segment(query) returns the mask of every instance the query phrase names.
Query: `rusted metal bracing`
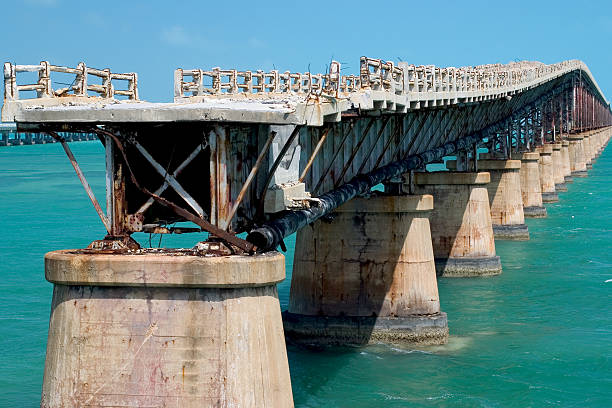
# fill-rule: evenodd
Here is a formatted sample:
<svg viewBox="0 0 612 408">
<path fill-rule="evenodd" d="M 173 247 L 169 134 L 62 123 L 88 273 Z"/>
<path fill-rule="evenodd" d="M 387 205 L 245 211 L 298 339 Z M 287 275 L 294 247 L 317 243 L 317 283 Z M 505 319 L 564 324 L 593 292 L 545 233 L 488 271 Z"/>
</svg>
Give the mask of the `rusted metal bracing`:
<svg viewBox="0 0 612 408">
<path fill-rule="evenodd" d="M 232 206 L 228 219 L 228 223 L 226 226 L 226 230 L 229 225 L 236 212 L 242 201 L 247 191 L 260 168 L 263 162 L 276 135 L 276 131 L 272 131 L 266 141 L 264 146 L 260 152 L 257 159 L 239 193 L 238 196 Z M 266 199 L 263 196 L 262 199 Z"/>
<path fill-rule="evenodd" d="M 318 206 L 301 210 L 284 212 L 274 219 L 251 231 L 246 239 L 253 243 L 261 250 L 270 250 L 281 244 L 284 238 L 321 217 L 330 213 L 342 204 L 359 195 L 368 193 L 372 187 L 383 182 L 402 175 L 415 168 L 420 168 L 425 164 L 451 154 L 466 145 L 471 145 L 479 141 L 482 136 L 478 134 L 468 136 L 460 140 L 446 144 L 418 155 L 414 155 L 381 167 L 367 174 L 358 176 L 349 182 L 318 197 L 320 202 Z"/>
<path fill-rule="evenodd" d="M 198 145 L 188 157 L 170 174 L 163 173 L 164 177 L 164 181 L 160 188 L 155 191 L 153 194 L 160 195 L 166 190 L 169 185 L 169 178 L 174 180 L 177 185 L 176 178 L 184 168 L 196 158 L 207 146 L 203 143 Z M 154 198 L 149 198 L 149 200 L 140 207 L 137 213 L 144 213 L 154 202 Z M 201 215 L 203 215 L 203 211 L 198 203 L 198 207 L 201 211 Z"/>
<path fill-rule="evenodd" d="M 241 239 L 230 233 L 212 224 L 204 219 L 204 214 L 200 215 L 196 215 L 169 200 L 149 191 L 148 189 L 140 184 L 135 175 L 126 153 L 124 143 L 133 145 L 156 169 L 164 178 L 164 180 L 177 191 L 182 198 L 189 197 L 178 182 L 174 183 L 167 173 L 156 167 L 161 167 L 139 143 L 133 139 L 129 139 L 124 142 L 116 135 L 112 132 L 101 129 L 96 129 L 95 131 L 113 140 L 114 144 L 119 151 L 128 170 L 131 181 L 140 191 L 158 203 L 170 209 L 178 216 L 197 225 L 204 231 L 206 231 L 242 251 L 247 252 L 252 252 L 257 249 L 253 244 Z"/>
<path fill-rule="evenodd" d="M 331 127 L 327 126 L 323 130 L 318 142 L 303 170 L 298 181 L 303 183 L 305 178 L 321 148 L 325 142 L 330 131 Z"/>
<path fill-rule="evenodd" d="M 51 131 L 48 131 L 48 134 L 61 143 L 61 144 L 73 167 L 79 179 L 99 216 L 106 229 L 109 234 L 111 233 L 111 226 L 109 220 L 105 215 L 91 188 L 78 164 L 78 163 L 71 150 L 65 140 L 55 132 Z"/>
<path fill-rule="evenodd" d="M 337 148 L 333 150 L 333 155 L 328 162 L 329 163 L 327 167 L 324 172 L 320 176 L 316 184 L 313 189 L 313 192 L 317 193 L 321 185 L 328 175 L 331 169 L 335 162 L 338 155 L 341 151 L 342 146 L 343 147 L 346 140 L 353 132 L 356 121 L 351 120 L 348 125 L 348 129 L 343 133 L 344 135 Z M 330 147 L 333 149 L 333 146 Z"/>
<path fill-rule="evenodd" d="M 90 197 L 109 233 L 105 240 L 93 242 L 92 248 L 135 248 L 135 243 L 128 237 L 132 232 L 177 233 L 207 231 L 231 251 L 245 253 L 274 248 L 286 235 L 327 214 L 351 198 L 368 192 L 373 185 L 393 182 L 398 176 L 441 160 L 445 155 L 457 155 L 462 169 L 477 168 L 478 146 L 486 146 L 494 156 L 504 157 L 564 138 L 565 134 L 612 125 L 610 107 L 583 63 L 573 61 L 552 65 L 525 63 L 459 68 L 409 65 L 362 57 L 358 75 L 340 76 L 340 65 L 333 62 L 328 73 L 322 75 L 224 70 L 176 71 L 176 101 L 171 104 L 151 104 L 132 101 L 102 101 L 93 115 L 58 102 L 68 92 L 75 92 L 76 106 L 91 104 L 84 94 L 94 92 L 109 100 L 114 93 L 111 79 L 130 79 L 104 73 L 105 88 L 91 88 L 83 76 L 100 74 L 80 66 L 81 77 L 66 91 L 47 92 L 47 67 L 30 69 L 41 73 L 34 90 L 38 93 L 35 103 L 8 98 L 9 114 L 20 118 L 20 125 L 43 131 L 71 130 L 97 133 L 106 147 L 107 190 L 105 215 L 91 193 Z M 7 65 L 4 79 L 13 98 L 29 88 L 16 83 L 16 72 L 25 67 Z M 179 221 L 193 222 L 198 228 L 172 226 Z M 55 118 L 51 124 L 35 115 L 42 112 Z M 74 167 L 90 195 L 90 190 L 75 161 Z M 237 238 L 236 233 L 250 231 L 248 241 Z M 137 110 L 136 121 L 128 112 Z"/>
<path fill-rule="evenodd" d="M 204 218 L 204 211 L 200 205 L 196 201 L 180 184 L 173 175 L 168 173 L 168 171 L 161 166 L 149 153 L 137 140 L 132 138 L 127 141 L 137 148 L 137 149 L 147 160 L 158 173 L 164 177 L 164 183 L 170 185 L 187 203 L 197 214 L 200 218 Z M 198 153 L 194 151 L 194 153 Z"/>
<path fill-rule="evenodd" d="M 481 107 L 465 107 L 471 111 L 469 115 L 462 115 L 470 119 L 457 128 L 464 132 L 466 126 L 471 129 L 478 129 L 465 133 L 460 137 L 451 141 L 439 142 L 438 146 L 416 154 L 410 154 L 401 160 L 385 165 L 363 175 L 358 175 L 348 182 L 333 190 L 319 196 L 320 203 L 317 207 L 280 213 L 276 217 L 251 231 L 247 238 L 262 250 L 276 248 L 285 237 L 295 232 L 301 228 L 332 212 L 340 205 L 359 195 L 368 193 L 373 186 L 388 181 L 414 169 L 423 168 L 425 164 L 441 160 L 444 156 L 472 150 L 473 158 L 477 156 L 477 146 L 493 132 L 498 133 L 497 129 L 507 125 L 507 116 L 518 118 L 527 116 L 532 114 L 533 109 L 539 106 L 549 98 L 551 93 L 530 98 L 523 106 L 518 99 L 504 107 L 505 115 L 497 115 L 499 120 L 479 129 L 482 124 L 487 123 L 487 119 L 473 113 Z M 461 123 L 460 119 L 454 123 Z M 446 129 L 453 128 L 447 125 Z M 448 140 L 448 136 L 442 140 Z"/>
<path fill-rule="evenodd" d="M 334 180 L 334 187 L 336 187 L 342 183 L 345 175 L 350 166 L 352 166 L 354 160 L 360 148 L 366 139 L 372 126 L 375 122 L 377 118 L 371 118 L 367 125 L 365 129 L 360 136 L 357 143 L 352 147 L 350 155 L 346 161 L 339 176 Z M 391 116 L 387 116 L 383 119 L 383 123 L 379 135 L 384 131 L 389 120 Z"/>
</svg>

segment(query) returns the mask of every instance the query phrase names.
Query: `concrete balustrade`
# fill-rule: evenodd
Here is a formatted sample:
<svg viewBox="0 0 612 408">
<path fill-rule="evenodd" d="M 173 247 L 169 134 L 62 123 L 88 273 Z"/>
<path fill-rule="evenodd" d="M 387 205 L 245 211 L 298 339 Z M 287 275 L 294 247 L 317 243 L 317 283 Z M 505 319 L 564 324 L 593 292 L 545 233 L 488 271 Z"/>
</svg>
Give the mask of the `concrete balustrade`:
<svg viewBox="0 0 612 408">
<path fill-rule="evenodd" d="M 572 183 L 573 179 L 571 175 L 571 169 L 569 153 L 569 140 L 562 140 L 561 144 L 562 144 L 561 154 L 563 175 L 564 177 L 564 181 L 567 188 L 567 183 Z"/>
<path fill-rule="evenodd" d="M 555 189 L 555 185 L 552 154 L 553 150 L 552 145 L 547 144 L 542 146 L 537 146 L 536 151 L 540 153 L 539 161 L 540 179 L 542 194 L 542 201 L 545 203 L 550 203 L 559 201 Z"/>
<path fill-rule="evenodd" d="M 523 203 L 523 211 L 525 217 L 536 218 L 542 218 L 547 216 L 546 208 L 543 205 L 539 169 L 539 162 L 540 154 L 537 152 L 525 152 L 521 153 L 512 153 L 512 159 L 521 160 L 521 166 L 519 171 L 520 177 L 521 194 Z"/>
<path fill-rule="evenodd" d="M 587 177 L 587 170 L 583 148 L 583 144 L 582 143 L 583 137 L 577 134 L 571 134 L 568 136 L 569 146 L 569 151 L 570 165 L 571 173 L 572 177 Z"/>
<path fill-rule="evenodd" d="M 197 407 L 209 406 L 236 407 L 293 407 L 288 363 L 276 286 L 285 277 L 283 256 L 276 252 L 252 256 L 226 256 L 214 257 L 158 255 L 97 255 L 68 251 L 56 251 L 45 255 L 46 278 L 54 284 L 41 407 L 105 406 L 138 407 L 148 406 Z"/>
<path fill-rule="evenodd" d="M 413 182 L 413 191 L 418 194 L 433 194 L 436 203 L 430 215 L 431 234 L 437 273 L 441 276 L 448 277 L 486 276 L 499 274 L 502 270 L 500 259 L 496 254 L 487 188 L 490 178 L 489 173 L 452 172 L 440 171 L 441 172 L 414 173 Z"/>
<path fill-rule="evenodd" d="M 560 142 L 552 144 L 552 155 L 554 187 L 556 192 L 563 192 L 567 191 L 567 187 L 565 183 L 564 172 L 564 167 L 562 155 L 561 151 L 562 149 L 562 144 L 563 143 Z"/>
<path fill-rule="evenodd" d="M 297 236 L 288 312 L 284 313 L 285 334 L 291 341 L 324 344 L 364 344 L 374 342 L 414 344 L 438 344 L 447 342 L 448 332 L 446 313 L 440 312 L 440 307 L 429 220 L 429 216 L 433 207 L 433 197 L 429 195 L 408 195 L 404 196 L 380 196 L 368 198 L 356 198 L 338 208 L 331 223 L 319 220 L 298 232 Z"/>
</svg>

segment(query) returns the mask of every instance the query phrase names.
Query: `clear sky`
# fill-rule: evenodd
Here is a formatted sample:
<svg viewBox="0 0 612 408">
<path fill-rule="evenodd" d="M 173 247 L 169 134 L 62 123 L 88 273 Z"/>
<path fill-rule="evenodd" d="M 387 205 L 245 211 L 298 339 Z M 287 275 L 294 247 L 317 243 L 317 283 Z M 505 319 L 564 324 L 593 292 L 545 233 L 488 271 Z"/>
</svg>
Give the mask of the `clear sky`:
<svg viewBox="0 0 612 408">
<path fill-rule="evenodd" d="M 58 65 L 76 66 L 80 60 L 92 67 L 109 68 L 114 72 L 138 72 L 141 100 L 170 101 L 173 94 L 173 70 L 178 67 L 207 69 L 217 66 L 228 69 L 269 69 L 322 72 L 332 58 L 341 62 L 345 73 L 357 73 L 360 56 L 443 66 L 461 66 L 524 60 L 537 60 L 548 63 L 569 59 L 581 59 L 586 62 L 608 98 L 612 99 L 612 55 L 610 45 L 612 37 L 612 1 L 442 1 L 241 1 L 196 1 L 126 0 L 122 1 L 19 0 L 3 2 L 1 56 L 3 60 L 23 64 L 35 64 L 44 59 Z"/>
</svg>

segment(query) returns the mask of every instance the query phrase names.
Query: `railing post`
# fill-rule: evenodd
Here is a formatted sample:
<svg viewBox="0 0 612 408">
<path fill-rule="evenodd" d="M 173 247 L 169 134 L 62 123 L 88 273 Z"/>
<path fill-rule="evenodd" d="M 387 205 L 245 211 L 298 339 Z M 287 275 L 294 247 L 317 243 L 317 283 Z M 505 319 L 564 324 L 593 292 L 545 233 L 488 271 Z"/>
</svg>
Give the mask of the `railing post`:
<svg viewBox="0 0 612 408">
<path fill-rule="evenodd" d="M 52 96 L 49 63 L 46 61 L 41 61 L 40 64 L 42 69 L 38 72 L 39 77 L 38 82 L 39 85 L 43 86 L 43 90 L 37 90 L 37 97 L 39 98 L 44 97 L 48 97 Z"/>
<path fill-rule="evenodd" d="M 5 99 L 10 100 L 19 99 L 19 94 L 16 82 L 16 77 L 15 66 L 10 63 L 5 63 L 4 66 L 5 93 Z"/>
</svg>

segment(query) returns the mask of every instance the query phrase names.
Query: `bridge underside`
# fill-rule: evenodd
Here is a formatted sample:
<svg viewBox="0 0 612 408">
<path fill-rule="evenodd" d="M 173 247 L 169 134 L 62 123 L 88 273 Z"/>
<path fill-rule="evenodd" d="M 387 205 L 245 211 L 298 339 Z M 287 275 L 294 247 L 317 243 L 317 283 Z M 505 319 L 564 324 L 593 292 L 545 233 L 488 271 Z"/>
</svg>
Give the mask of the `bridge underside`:
<svg viewBox="0 0 612 408">
<path fill-rule="evenodd" d="M 97 108 L 81 104 L 41 109 L 30 103 L 9 106 L 3 116 L 14 115 L 20 130 L 52 133 L 71 131 L 97 134 L 106 147 L 107 181 L 107 213 L 101 215 L 111 237 L 125 237 L 136 231 L 169 233 L 206 230 L 243 250 L 253 250 L 252 244 L 264 249 L 274 248 L 287 235 L 331 212 L 338 206 L 381 182 L 391 183 L 404 173 L 419 169 L 450 155 L 456 155 L 464 169 L 474 168 L 477 149 L 483 146 L 508 158 L 513 151 L 529 150 L 535 145 L 554 140 L 563 134 L 610 125 L 610 111 L 596 84 L 580 70 L 573 70 L 520 90 L 482 98 L 446 98 L 425 103 L 391 103 L 388 97 L 365 108 L 342 99 L 334 112 L 329 111 L 330 104 L 321 103 L 319 112 L 324 121 L 317 127 L 304 116 L 309 110 L 308 105 L 283 111 L 282 101 L 272 101 L 268 113 L 259 109 L 243 110 L 202 110 L 201 101 L 193 104 L 131 104 Z M 179 221 L 193 221 L 198 227 L 173 229 L 171 225 Z M 243 231 L 252 232 L 249 243 L 233 237 Z M 190 111 L 191 121 L 181 117 Z"/>
</svg>

